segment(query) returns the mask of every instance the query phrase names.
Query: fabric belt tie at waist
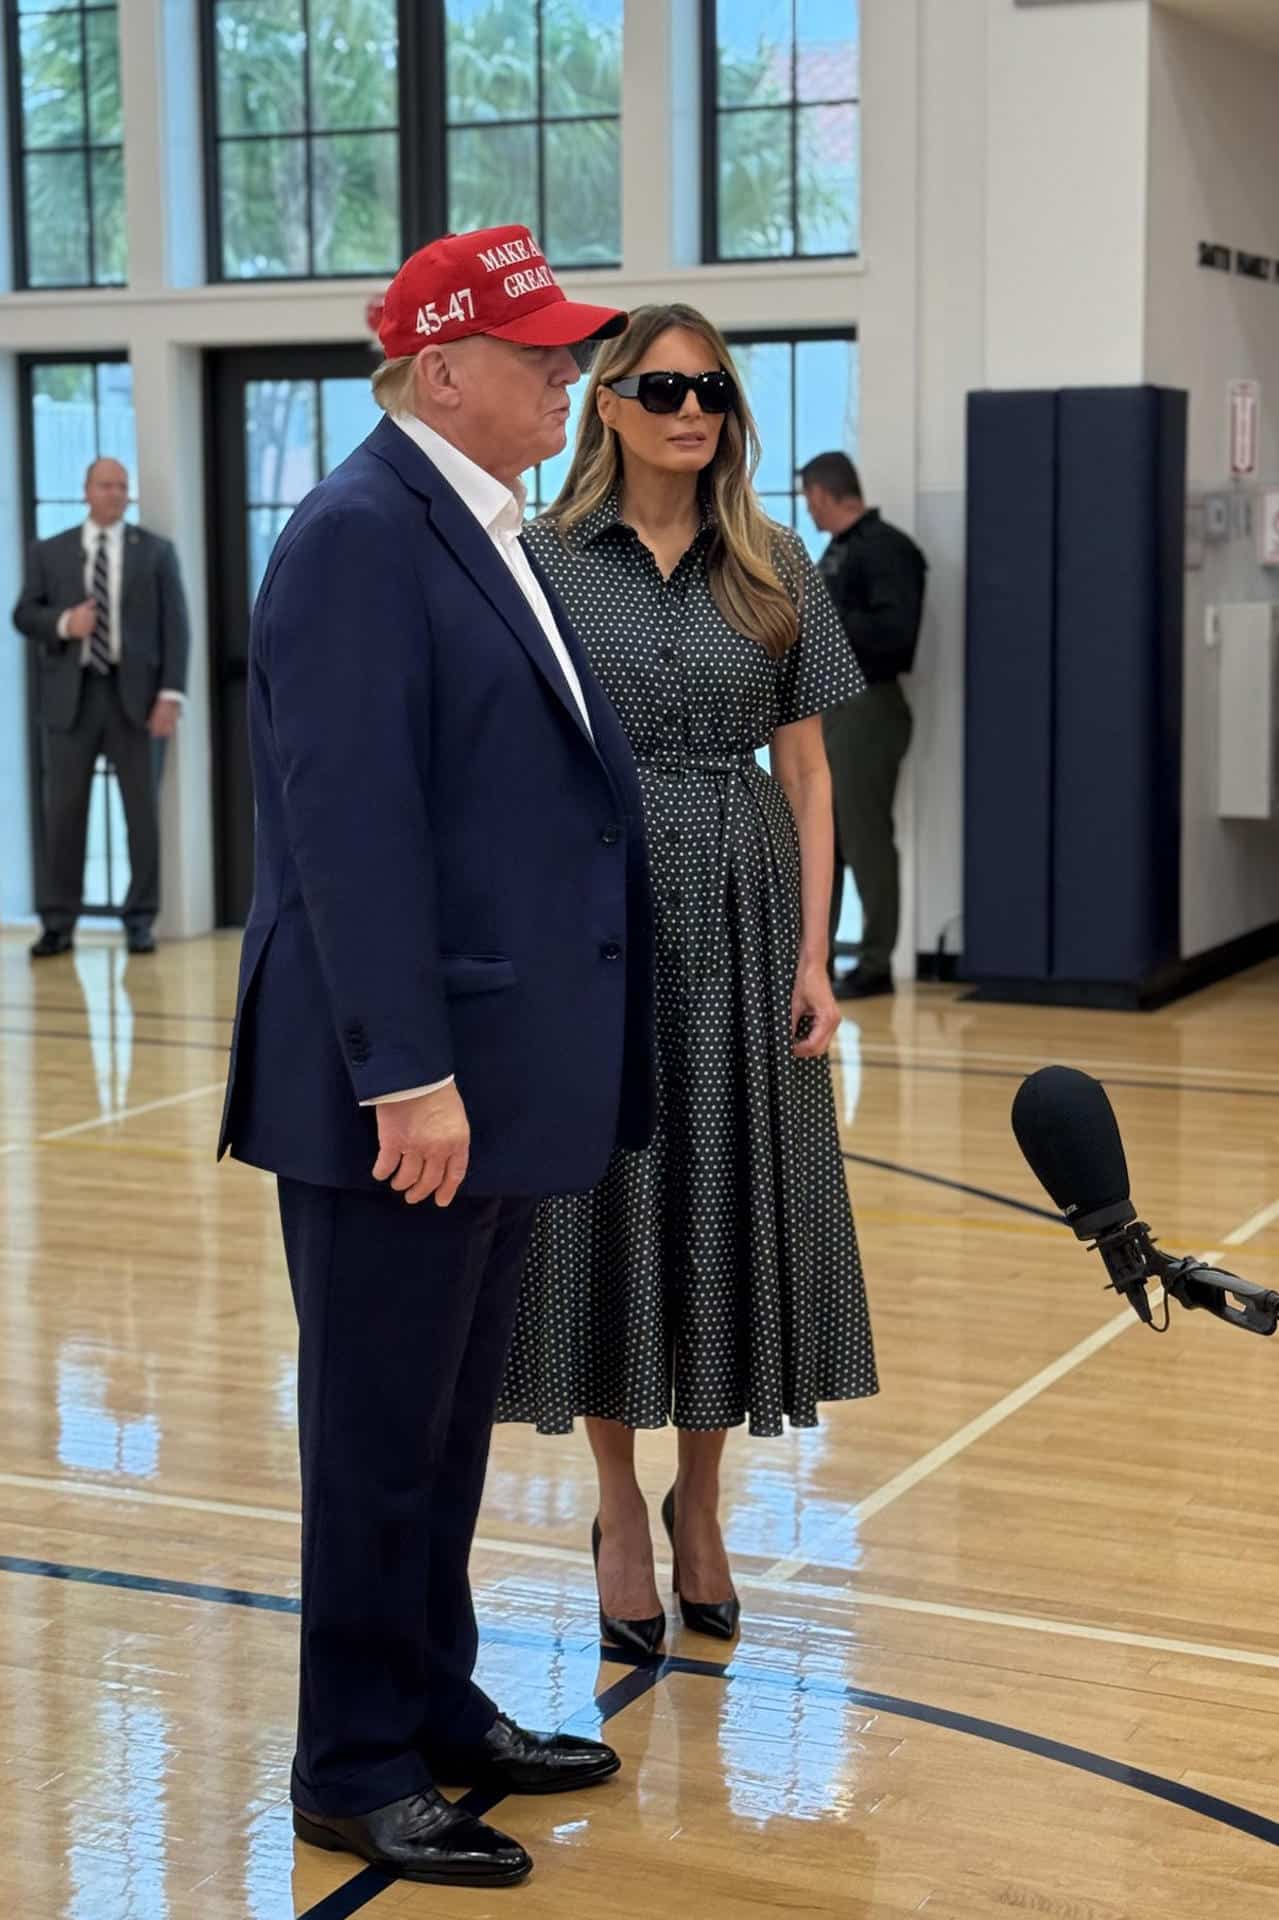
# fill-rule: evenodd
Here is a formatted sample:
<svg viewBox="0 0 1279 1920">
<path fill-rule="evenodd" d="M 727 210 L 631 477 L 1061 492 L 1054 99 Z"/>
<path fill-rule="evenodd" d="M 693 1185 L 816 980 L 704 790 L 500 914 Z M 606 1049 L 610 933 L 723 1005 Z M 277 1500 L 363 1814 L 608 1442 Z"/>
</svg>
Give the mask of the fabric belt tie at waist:
<svg viewBox="0 0 1279 1920">
<path fill-rule="evenodd" d="M 733 830 L 743 790 L 751 800 L 757 799 L 750 776 L 761 771 L 753 754 L 707 755 L 673 753 L 638 757 L 640 767 L 657 773 L 682 777 L 690 773 L 711 776 L 722 780 L 720 837 L 717 852 L 713 911 L 704 937 L 702 962 L 694 977 L 698 986 L 722 973 L 724 940 L 727 915 L 727 894 Z"/>
</svg>

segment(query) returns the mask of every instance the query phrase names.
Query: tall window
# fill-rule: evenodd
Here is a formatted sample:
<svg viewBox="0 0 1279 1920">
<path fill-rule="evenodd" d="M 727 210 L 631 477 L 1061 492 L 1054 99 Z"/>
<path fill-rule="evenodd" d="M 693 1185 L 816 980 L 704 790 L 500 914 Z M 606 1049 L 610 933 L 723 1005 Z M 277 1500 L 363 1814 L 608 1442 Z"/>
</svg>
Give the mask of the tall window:
<svg viewBox="0 0 1279 1920">
<path fill-rule="evenodd" d="M 4 0 L 9 76 L 16 285 L 34 288 L 118 285 L 126 281 L 127 267 L 117 5 L 87 0 Z"/>
<path fill-rule="evenodd" d="M 859 411 L 859 351 L 855 336 L 847 332 L 798 336 L 753 333 L 730 335 L 730 345 L 761 434 L 762 456 L 755 482 L 767 512 L 778 522 L 796 528 L 815 558 L 827 542 L 812 526 L 798 485 L 797 470 L 818 452 L 842 450 L 856 457 Z"/>
<path fill-rule="evenodd" d="M 447 0 L 447 137 L 448 227 L 456 231 L 519 220 L 533 229 L 549 259 L 561 266 L 615 265 L 620 259 L 620 87 L 622 40 L 622 0 Z"/>
<path fill-rule="evenodd" d="M 623 0 L 204 0 L 211 277 L 216 279 L 328 277 L 390 273 L 411 248 L 444 231 L 517 220 L 532 226 L 551 260 L 559 266 L 611 265 L 620 259 L 620 73 Z"/>
<path fill-rule="evenodd" d="M 860 245 L 859 78 L 859 0 L 703 0 L 704 254 L 711 261 L 855 255 Z"/>
<path fill-rule="evenodd" d="M 26 529 L 33 538 L 46 538 L 80 523 L 85 518 L 84 481 L 89 464 L 97 457 L 108 456 L 122 461 L 136 486 L 136 445 L 131 368 L 123 356 L 33 358 L 22 361 L 24 445 L 23 471 Z M 92 789 L 84 884 L 85 912 L 117 915 L 127 895 L 130 874 L 123 809 L 113 771 L 105 758 L 98 761 Z M 43 817 L 43 770 L 39 736 L 32 737 L 32 818 L 36 824 L 37 860 Z M 137 500 L 131 500 L 126 517 L 137 520 Z"/>
<path fill-rule="evenodd" d="M 216 141 L 215 165 L 210 170 L 211 276 L 216 278 L 323 277 L 374 273 L 393 268 L 400 261 L 397 0 L 207 0 L 209 36 L 206 89 Z"/>
<path fill-rule="evenodd" d="M 381 418 L 367 375 L 322 378 L 247 380 L 244 389 L 245 498 L 249 602 L 255 599 L 275 542 L 293 511 L 309 491 L 371 432 Z"/>
</svg>

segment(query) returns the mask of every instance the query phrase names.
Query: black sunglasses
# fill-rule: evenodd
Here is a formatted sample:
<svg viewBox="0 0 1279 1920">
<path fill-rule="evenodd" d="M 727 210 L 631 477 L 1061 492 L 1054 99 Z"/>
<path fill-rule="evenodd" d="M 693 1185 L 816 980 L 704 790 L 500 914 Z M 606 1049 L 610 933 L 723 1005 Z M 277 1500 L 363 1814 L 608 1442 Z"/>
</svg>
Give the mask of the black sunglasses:
<svg viewBox="0 0 1279 1920">
<path fill-rule="evenodd" d="M 703 412 L 718 415 L 733 411 L 737 403 L 737 391 L 731 376 L 722 369 L 694 376 L 672 371 L 655 371 L 623 377 L 603 383 L 619 397 L 638 400 L 645 410 L 653 414 L 670 415 L 680 412 L 690 391 L 694 393 Z"/>
</svg>

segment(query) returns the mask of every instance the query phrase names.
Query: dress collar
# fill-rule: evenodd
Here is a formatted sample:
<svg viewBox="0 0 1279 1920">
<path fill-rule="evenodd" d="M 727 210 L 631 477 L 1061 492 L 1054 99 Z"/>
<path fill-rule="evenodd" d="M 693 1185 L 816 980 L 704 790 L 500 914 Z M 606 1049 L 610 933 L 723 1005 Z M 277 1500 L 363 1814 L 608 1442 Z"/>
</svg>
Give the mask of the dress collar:
<svg viewBox="0 0 1279 1920">
<path fill-rule="evenodd" d="M 620 492 L 615 489 L 602 504 L 576 525 L 572 537 L 578 545 L 584 547 L 595 543 L 620 529 L 636 538 L 634 530 L 622 517 L 620 509 Z M 703 499 L 699 529 L 690 547 L 690 551 L 701 544 L 717 524 L 710 504 Z"/>
</svg>

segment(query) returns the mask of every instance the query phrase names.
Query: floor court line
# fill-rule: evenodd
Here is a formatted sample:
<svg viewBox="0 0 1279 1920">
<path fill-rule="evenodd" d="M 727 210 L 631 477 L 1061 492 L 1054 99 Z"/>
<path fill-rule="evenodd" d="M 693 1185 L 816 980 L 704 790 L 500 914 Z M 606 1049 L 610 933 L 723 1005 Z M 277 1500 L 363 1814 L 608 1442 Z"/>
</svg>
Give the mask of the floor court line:
<svg viewBox="0 0 1279 1920">
<path fill-rule="evenodd" d="M 1008 1065 L 1028 1074 L 1044 1063 L 1041 1057 L 992 1050 L 968 1048 L 941 1049 L 896 1045 L 889 1047 L 872 1040 L 862 1042 L 861 1053 L 864 1058 L 908 1065 L 927 1061 Z M 1150 1062 L 1072 1057 L 1071 1065 L 1099 1076 L 1114 1073 L 1163 1074 L 1181 1079 L 1208 1078 L 1218 1080 L 1229 1077 L 1243 1081 L 1269 1082 L 1269 1090 L 1279 1092 L 1279 1076 L 1272 1070 L 1254 1070 L 1224 1065 L 1194 1066 L 1183 1063 L 1163 1067 Z"/>
<path fill-rule="evenodd" d="M 225 1080 L 221 1080 L 131 1107 L 107 1112 L 83 1121 L 46 1132 L 36 1137 L 35 1145 L 69 1138 L 103 1127 L 141 1117 L 225 1091 Z"/>
<path fill-rule="evenodd" d="M 1141 1324 L 1127 1307 L 1084 1340 L 855 1505 L 836 1527 L 821 1530 L 814 1543 L 813 1555 L 792 1555 L 775 1562 L 762 1579 L 785 1583 L 806 1566 L 820 1560 L 826 1540 L 840 1541 L 949 1463 L 1111 1343 L 1133 1325 Z M 1224 1238 L 1223 1246 L 1242 1246 L 1279 1217 L 1279 1200 L 1252 1216 Z M 1157 1310 L 1163 1299 L 1162 1288 L 1151 1289 L 1151 1307 Z M 1220 1256 L 1212 1253 L 1199 1256 L 1209 1266 Z"/>
<path fill-rule="evenodd" d="M 676 1675 L 710 1679 L 732 1687 L 752 1687 L 852 1704 L 868 1710 L 962 1734 L 1105 1779 L 1273 1845 L 1279 1845 L 1279 1823 L 1255 1811 L 1158 1774 L 1023 1729 L 943 1707 L 745 1660 L 721 1662 L 670 1656 L 637 1666 L 618 1649 L 595 1648 L 603 1662 L 627 1668 L 621 1677 L 560 1722 L 560 1728 L 588 1734 L 600 1729 L 660 1682 Z M 14 1573 L 157 1594 L 171 1594 L 266 1612 L 297 1614 L 297 1600 L 267 1593 L 212 1588 L 57 1563 L 0 1557 L 0 1569 Z M 335 1920 L 355 1913 L 389 1888 L 388 1875 L 364 1868 L 309 1910 L 300 1920 Z M 564 1645 L 557 1636 L 499 1627 L 482 1635 L 482 1641 L 546 1650 Z M 471 1793 L 462 1802 L 476 1815 L 489 1813 L 505 1796 Z"/>
<path fill-rule="evenodd" d="M 133 1107 L 109 1111 L 79 1122 L 43 1133 L 24 1141 L 12 1141 L 0 1146 L 0 1157 L 28 1151 L 40 1145 L 52 1143 L 194 1101 L 225 1090 L 225 1081 L 221 1080 Z"/>
<path fill-rule="evenodd" d="M 1050 1223 L 1059 1228 L 1065 1224 L 1059 1213 L 999 1192 L 958 1181 L 952 1177 L 844 1149 L 841 1154 L 845 1161 L 934 1185 L 987 1201 Z"/>
<path fill-rule="evenodd" d="M 831 1058 L 841 1066 L 863 1072 L 883 1071 L 964 1078 L 1012 1081 L 1023 1078 L 1032 1070 L 1023 1065 L 1000 1067 L 968 1064 L 953 1056 L 935 1062 L 891 1057 L 876 1058 L 863 1052 L 846 1053 L 835 1046 Z M 1121 1078 L 1112 1073 L 1105 1076 L 1108 1089 L 1142 1090 L 1174 1093 L 1279 1100 L 1279 1086 L 1247 1086 L 1163 1080 Z"/>
<path fill-rule="evenodd" d="M 836 1528 L 823 1529 L 813 1544 L 819 1558 L 823 1541 L 833 1538 L 841 1540 L 944 1467 L 1115 1340 L 1136 1322 L 1130 1308 L 1120 1312 L 1060 1357 L 1012 1391 L 852 1507 Z M 767 1570 L 765 1578 L 774 1582 L 786 1582 L 812 1561 L 807 1553 L 782 1558 Z"/>
<path fill-rule="evenodd" d="M 807 1557 L 802 1564 L 812 1572 L 826 1571 L 843 1577 L 832 1582 L 792 1580 L 785 1584 L 788 1596 L 854 1608 L 927 1617 L 1011 1631 L 1026 1632 L 1279 1671 L 1279 1654 L 1130 1632 L 1048 1616 L 1028 1615 L 880 1593 L 850 1584 L 853 1576 L 845 1564 Z M 150 1491 L 0 1473 L 0 1485 L 36 1491 L 256 1519 L 297 1528 L 300 1518 L 296 1510 L 212 1501 Z M 589 1553 L 571 1548 L 499 1537 L 476 1536 L 474 1551 L 512 1559 L 547 1562 L 587 1572 L 592 1567 Z M 768 1570 L 752 1574 L 739 1569 L 736 1575 L 738 1586 L 772 1595 L 777 1582 Z M 46 1563 L 32 1561 L 21 1570 L 34 1570 Z M 192 1594 L 205 1591 L 191 1585 Z"/>
<path fill-rule="evenodd" d="M 1249 1242 L 1279 1219 L 1279 1198 L 1260 1210 L 1241 1226 L 1225 1237 L 1223 1247 L 1241 1247 Z"/>
</svg>

